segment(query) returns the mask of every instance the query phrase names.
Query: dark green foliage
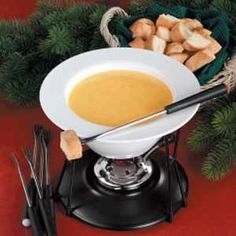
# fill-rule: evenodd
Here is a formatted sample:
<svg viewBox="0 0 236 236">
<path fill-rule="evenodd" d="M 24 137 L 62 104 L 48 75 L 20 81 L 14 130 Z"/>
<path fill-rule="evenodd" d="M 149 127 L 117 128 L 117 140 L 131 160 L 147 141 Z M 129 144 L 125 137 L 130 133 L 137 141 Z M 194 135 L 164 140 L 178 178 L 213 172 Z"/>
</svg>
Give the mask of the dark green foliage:
<svg viewBox="0 0 236 236">
<path fill-rule="evenodd" d="M 136 15 L 145 14 L 150 8 L 153 4 L 157 3 L 157 1 L 153 0 L 135 0 L 131 2 L 129 9 L 129 13 L 132 15 Z"/>
<path fill-rule="evenodd" d="M 49 57 L 56 55 L 63 56 L 70 55 L 73 50 L 76 46 L 75 44 L 75 40 L 68 29 L 69 28 L 64 25 L 55 25 L 49 29 L 47 38 L 41 42 L 39 46 L 39 50 L 45 55 Z"/>
<path fill-rule="evenodd" d="M 23 105 L 30 105 L 38 101 L 38 94 L 41 83 L 49 71 L 58 64 L 64 60 L 74 55 L 90 50 L 105 47 L 107 46 L 99 31 L 99 26 L 102 16 L 108 8 L 104 5 L 92 4 L 81 4 L 75 3 L 64 5 L 62 3 L 55 3 L 47 1 L 40 1 L 38 4 L 38 10 L 26 21 L 17 20 L 9 21 L 0 21 L 0 91 L 8 101 L 17 103 Z"/>
<path fill-rule="evenodd" d="M 214 9 L 223 11 L 227 12 L 228 16 L 234 21 L 235 21 L 236 7 L 236 3 L 234 1 L 230 0 L 212 0 L 210 6 L 210 7 Z"/>
<path fill-rule="evenodd" d="M 200 121 L 192 134 L 191 137 L 188 142 L 191 146 L 193 150 L 197 151 L 198 150 L 203 150 L 214 144 L 217 140 L 216 131 L 211 128 L 211 124 L 208 123 L 203 121 Z M 207 129 L 207 133 L 206 131 Z"/>
<path fill-rule="evenodd" d="M 214 9 L 222 11 L 225 11 L 234 22 L 236 21 L 236 16 L 235 18 L 236 10 L 236 1 L 234 0 L 193 0 L 195 1 L 189 0 L 174 0 L 176 1 L 170 0 L 133 0 L 130 6 L 130 10 L 131 14 L 139 15 L 140 14 L 145 14 L 145 13 L 153 4 L 157 3 L 164 6 L 178 6 L 176 5 L 194 8 L 205 9 Z"/>
<path fill-rule="evenodd" d="M 207 156 L 202 169 L 204 174 L 210 179 L 213 180 L 218 180 L 222 178 L 229 172 L 231 167 L 236 164 L 236 142 L 228 138 L 227 139 L 223 139 L 214 146 L 210 151 Z"/>
<path fill-rule="evenodd" d="M 220 99 L 208 104 L 202 111 L 199 115 L 199 122 L 197 126 L 193 131 L 188 141 L 193 150 L 199 150 L 208 149 L 208 153 L 205 160 L 202 168 L 203 172 L 208 178 L 212 180 L 216 180 L 221 179 L 224 175 L 228 173 L 230 169 L 236 162 L 236 89 L 230 95 Z"/>
<path fill-rule="evenodd" d="M 198 0 L 196 1 L 191 1 L 191 7 L 196 8 L 203 8 L 201 9 L 208 7 L 209 5 L 209 0 Z"/>
<path fill-rule="evenodd" d="M 212 125 L 214 129 L 219 134 L 227 136 L 232 136 L 236 134 L 236 102 L 235 102 L 231 104 L 218 111 L 216 111 L 212 120 Z M 235 137 L 236 139 L 236 136 Z"/>
</svg>

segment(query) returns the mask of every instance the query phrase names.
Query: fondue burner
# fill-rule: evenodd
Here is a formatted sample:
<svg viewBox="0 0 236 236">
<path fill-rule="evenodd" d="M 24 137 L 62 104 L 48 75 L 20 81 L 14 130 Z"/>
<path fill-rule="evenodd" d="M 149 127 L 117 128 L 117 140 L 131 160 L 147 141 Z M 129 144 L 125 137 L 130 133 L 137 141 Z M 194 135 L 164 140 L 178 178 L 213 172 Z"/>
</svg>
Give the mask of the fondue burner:
<svg viewBox="0 0 236 236">
<path fill-rule="evenodd" d="M 186 206 L 186 199 L 188 192 L 188 180 L 185 172 L 176 159 L 177 146 L 179 135 L 179 130 L 174 134 L 168 135 L 164 137 L 146 153 L 141 156 L 123 160 L 101 157 L 91 150 L 85 151 L 83 158 L 71 162 L 65 161 L 57 189 L 57 197 L 65 208 L 67 215 L 73 217 L 90 224 L 99 227 L 116 230 L 129 230 L 141 228 L 153 225 L 165 221 L 172 222 L 174 214 L 182 207 Z M 173 152 L 171 155 L 169 149 L 170 144 L 173 144 Z"/>
<path fill-rule="evenodd" d="M 98 179 L 99 183 L 105 187 L 115 190 L 133 190 L 139 188 L 143 183 L 149 179 L 152 173 L 152 164 L 150 160 L 147 160 L 142 157 L 136 157 L 131 159 L 117 160 L 110 159 L 102 157 L 96 163 L 94 167 L 94 173 Z"/>
</svg>

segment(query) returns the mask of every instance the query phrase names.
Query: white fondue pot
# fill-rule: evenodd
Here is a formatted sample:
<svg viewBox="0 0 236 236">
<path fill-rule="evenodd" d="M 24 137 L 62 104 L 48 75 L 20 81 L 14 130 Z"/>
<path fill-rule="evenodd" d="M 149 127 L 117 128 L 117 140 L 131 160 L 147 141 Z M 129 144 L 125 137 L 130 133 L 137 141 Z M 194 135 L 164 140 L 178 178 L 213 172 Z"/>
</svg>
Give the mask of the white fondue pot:
<svg viewBox="0 0 236 236">
<path fill-rule="evenodd" d="M 154 76 L 165 83 L 169 88 L 173 94 L 174 102 L 196 93 L 200 91 L 200 86 L 197 79 L 194 74 L 183 65 L 177 61 L 167 56 L 154 52 L 142 49 L 124 48 L 110 48 L 106 49 L 101 49 L 83 53 L 68 59 L 57 66 L 49 73 L 43 82 L 40 91 L 40 102 L 43 110 L 49 119 L 59 127 L 64 130 L 74 129 L 78 136 L 82 138 L 90 137 L 115 127 L 107 127 L 89 122 L 81 118 L 72 111 L 68 105 L 67 100 L 72 87 L 92 74 L 112 70 L 131 70 L 143 72 Z M 152 122 L 127 129 L 105 137 L 102 137 L 87 144 L 91 149 L 100 155 L 109 158 L 124 159 L 138 156 L 143 154 L 149 149 L 162 137 L 178 129 L 188 122 L 194 115 L 197 111 L 199 104 L 161 118 Z"/>
</svg>

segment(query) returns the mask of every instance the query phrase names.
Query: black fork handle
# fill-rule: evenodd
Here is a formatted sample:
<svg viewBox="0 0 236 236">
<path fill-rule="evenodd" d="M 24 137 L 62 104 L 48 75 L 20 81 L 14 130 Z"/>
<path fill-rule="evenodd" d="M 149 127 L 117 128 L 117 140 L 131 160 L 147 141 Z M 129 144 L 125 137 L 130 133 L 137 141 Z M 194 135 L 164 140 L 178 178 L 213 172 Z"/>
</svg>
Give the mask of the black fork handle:
<svg viewBox="0 0 236 236">
<path fill-rule="evenodd" d="M 204 91 L 198 93 L 183 99 L 177 102 L 171 104 L 165 107 L 166 113 L 169 114 L 173 113 L 178 111 L 189 107 L 193 105 L 207 101 L 217 97 L 223 95 L 227 93 L 227 89 L 226 85 L 222 84 L 220 84 Z"/>
</svg>

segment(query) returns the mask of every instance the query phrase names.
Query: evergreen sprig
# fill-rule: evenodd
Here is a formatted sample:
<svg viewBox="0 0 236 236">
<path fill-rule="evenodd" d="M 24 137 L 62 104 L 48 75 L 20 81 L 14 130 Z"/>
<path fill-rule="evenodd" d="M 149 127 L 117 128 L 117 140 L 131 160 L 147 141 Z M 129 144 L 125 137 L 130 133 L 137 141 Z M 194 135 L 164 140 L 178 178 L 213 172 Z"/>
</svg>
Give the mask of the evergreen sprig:
<svg viewBox="0 0 236 236">
<path fill-rule="evenodd" d="M 218 99 L 213 102 L 208 104 L 202 111 L 198 116 L 199 122 L 197 126 L 193 131 L 188 141 L 189 145 L 196 151 L 205 149 L 208 149 L 208 153 L 202 167 L 203 172 L 206 176 L 208 178 L 212 180 L 218 180 L 225 176 L 236 163 L 236 96 L 236 89 L 230 95 L 223 98 Z"/>
<path fill-rule="evenodd" d="M 236 143 L 231 140 L 228 138 L 222 140 L 215 145 L 208 154 L 205 161 L 202 169 L 204 174 L 208 178 L 212 180 L 218 180 L 222 178 L 229 172 L 231 168 L 236 162 Z"/>
<path fill-rule="evenodd" d="M 50 57 L 54 55 L 64 56 L 68 55 L 69 56 L 75 47 L 75 41 L 67 27 L 64 25 L 58 24 L 60 25 L 56 25 L 49 29 L 48 33 L 48 37 L 40 43 L 39 48 L 42 53 L 43 54 Z"/>
<path fill-rule="evenodd" d="M 38 95 L 40 86 L 47 73 L 58 64 L 64 60 L 72 56 L 86 51 L 104 47 L 108 47 L 101 35 L 99 31 L 99 25 L 102 17 L 108 7 L 102 4 L 73 3 L 73 1 L 61 1 L 56 3 L 51 1 L 39 1 L 37 5 L 38 7 L 36 12 L 32 14 L 27 21 L 18 20 L 4 21 L 0 21 L 0 93 L 3 94 L 6 100 L 23 105 L 30 105 L 38 101 Z"/>
</svg>

